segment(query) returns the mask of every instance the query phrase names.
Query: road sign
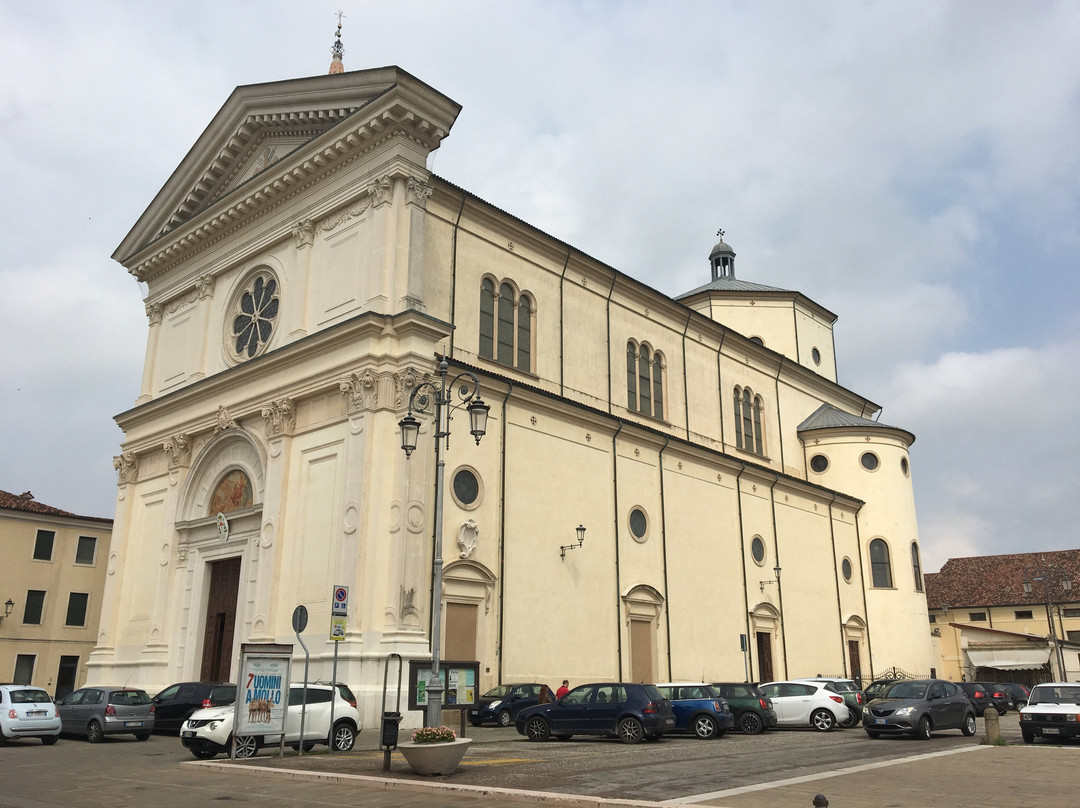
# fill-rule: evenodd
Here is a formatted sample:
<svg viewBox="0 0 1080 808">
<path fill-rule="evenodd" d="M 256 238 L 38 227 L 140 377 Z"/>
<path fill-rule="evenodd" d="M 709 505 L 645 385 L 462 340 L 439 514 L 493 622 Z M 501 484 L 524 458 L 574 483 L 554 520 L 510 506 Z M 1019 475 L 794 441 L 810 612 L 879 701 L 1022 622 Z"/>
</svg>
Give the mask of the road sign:
<svg viewBox="0 0 1080 808">
<path fill-rule="evenodd" d="M 336 642 L 344 641 L 345 637 L 347 618 L 343 616 L 331 616 L 330 635 L 330 639 Z"/>
<path fill-rule="evenodd" d="M 308 612 L 305 606 L 299 604 L 294 610 L 292 614 L 292 627 L 297 634 L 302 633 L 306 627 L 308 622 Z"/>
<path fill-rule="evenodd" d="M 347 615 L 348 594 L 348 587 L 339 585 L 334 587 L 332 601 L 332 616 L 343 616 Z"/>
</svg>

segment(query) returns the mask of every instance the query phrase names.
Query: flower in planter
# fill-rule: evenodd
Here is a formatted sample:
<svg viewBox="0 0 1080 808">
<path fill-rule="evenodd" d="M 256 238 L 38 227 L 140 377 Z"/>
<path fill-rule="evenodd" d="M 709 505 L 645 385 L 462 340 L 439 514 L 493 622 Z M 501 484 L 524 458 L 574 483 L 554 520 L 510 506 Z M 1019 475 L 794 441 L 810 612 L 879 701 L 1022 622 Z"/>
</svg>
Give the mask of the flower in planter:
<svg viewBox="0 0 1080 808">
<path fill-rule="evenodd" d="M 447 726 L 441 726 L 439 727 L 423 727 L 414 731 L 412 735 L 412 742 L 417 744 L 442 743 L 453 742 L 457 736 L 453 729 Z"/>
</svg>

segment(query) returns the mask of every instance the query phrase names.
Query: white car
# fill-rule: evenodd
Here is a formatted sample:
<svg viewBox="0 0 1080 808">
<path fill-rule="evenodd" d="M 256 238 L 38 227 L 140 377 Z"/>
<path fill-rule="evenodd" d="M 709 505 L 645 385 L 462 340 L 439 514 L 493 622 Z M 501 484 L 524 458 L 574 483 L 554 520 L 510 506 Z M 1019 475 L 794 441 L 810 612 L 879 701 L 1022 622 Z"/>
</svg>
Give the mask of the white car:
<svg viewBox="0 0 1080 808">
<path fill-rule="evenodd" d="M 827 682 L 813 681 L 781 681 L 761 684 L 760 688 L 772 702 L 777 718 L 777 727 L 811 727 L 820 731 L 829 731 L 849 720 L 850 712 L 842 696 L 826 687 Z"/>
<path fill-rule="evenodd" d="M 61 721 L 57 707 L 47 693 L 39 687 L 9 684 L 0 686 L 0 745 L 17 738 L 32 737 L 40 738 L 43 744 L 51 745 L 56 743 L 61 731 Z"/>
<path fill-rule="evenodd" d="M 1080 684 L 1059 682 L 1034 685 L 1029 695 L 1027 705 L 1020 710 L 1020 726 L 1024 743 L 1033 743 L 1036 737 L 1057 741 L 1080 737 Z"/>
<path fill-rule="evenodd" d="M 337 684 L 333 690 L 329 684 L 309 683 L 307 687 L 307 702 L 304 717 L 303 743 L 305 751 L 317 744 L 327 744 L 335 751 L 346 752 L 352 749 L 356 735 L 362 728 L 355 697 L 345 684 Z M 182 725 L 180 735 L 182 744 L 198 759 L 210 759 L 220 753 L 228 754 L 231 747 L 235 714 L 233 705 L 196 710 Z M 294 683 L 290 686 L 285 725 L 285 743 L 298 749 L 301 741 L 301 706 L 304 695 L 304 685 Z M 248 758 L 255 754 L 263 744 L 276 745 L 280 738 L 279 734 L 253 734 L 237 736 L 235 758 Z M 334 712 L 334 726 L 330 731 L 331 693 L 335 693 Z"/>
</svg>

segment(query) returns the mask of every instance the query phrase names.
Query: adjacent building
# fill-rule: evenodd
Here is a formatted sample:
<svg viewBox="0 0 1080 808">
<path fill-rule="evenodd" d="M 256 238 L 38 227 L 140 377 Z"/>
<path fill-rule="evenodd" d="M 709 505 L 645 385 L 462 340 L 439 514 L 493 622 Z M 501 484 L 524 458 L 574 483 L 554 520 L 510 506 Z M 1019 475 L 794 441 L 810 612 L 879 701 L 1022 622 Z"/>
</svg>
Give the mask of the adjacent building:
<svg viewBox="0 0 1080 808">
<path fill-rule="evenodd" d="M 929 619 L 939 675 L 959 681 L 1019 682 L 1030 685 L 1048 681 L 1080 681 L 1080 590 L 1080 550 L 950 558 L 939 572 L 925 575 Z"/>
<path fill-rule="evenodd" d="M 184 679 L 233 677 L 240 641 L 295 642 L 289 619 L 298 604 L 308 608 L 312 677 L 329 678 L 333 647 L 329 634 L 333 586 L 349 586 L 349 615 L 339 650 L 339 676 L 366 697 L 368 721 L 378 715 L 386 655 L 429 656 L 434 562 L 442 572 L 438 598 L 443 659 L 479 660 L 481 690 L 504 681 L 734 679 L 830 674 L 863 677 L 892 666 L 925 673 L 931 666 L 907 430 L 875 421 L 880 406 L 838 383 L 832 312 L 802 294 L 736 278 L 734 249 L 724 241 L 702 251 L 702 286 L 673 299 L 427 170 L 429 156 L 449 134 L 461 107 L 397 66 L 240 87 L 234 91 L 113 255 L 146 287 L 149 330 L 140 397 L 117 421 L 124 431 L 111 567 L 91 677 L 154 688 Z M 445 460 L 441 559 L 433 561 L 437 481 L 432 418 L 418 411 L 420 447 L 407 459 L 398 430 L 417 384 L 435 381 L 441 356 L 451 377 L 471 373 L 491 410 L 485 436 L 474 442 L 464 408 L 453 411 Z"/>
<path fill-rule="evenodd" d="M 29 491 L 18 495 L 0 490 L 0 539 L 5 561 L 0 573 L 0 672 L 0 681 L 37 685 L 59 698 L 86 682 L 88 658 L 94 646 L 104 590 L 112 525 L 112 519 L 82 516 L 36 501 Z"/>
</svg>

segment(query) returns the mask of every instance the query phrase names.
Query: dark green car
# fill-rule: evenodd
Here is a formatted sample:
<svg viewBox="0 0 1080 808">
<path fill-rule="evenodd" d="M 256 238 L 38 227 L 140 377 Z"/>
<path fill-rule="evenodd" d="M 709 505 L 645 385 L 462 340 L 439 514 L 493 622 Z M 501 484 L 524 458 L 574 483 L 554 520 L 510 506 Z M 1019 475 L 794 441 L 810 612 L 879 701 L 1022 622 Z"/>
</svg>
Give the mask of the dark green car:
<svg viewBox="0 0 1080 808">
<path fill-rule="evenodd" d="M 735 719 L 734 728 L 745 734 L 758 734 L 776 725 L 777 717 L 770 700 L 759 687 L 750 683 L 723 682 L 713 684 L 727 702 Z"/>
</svg>

